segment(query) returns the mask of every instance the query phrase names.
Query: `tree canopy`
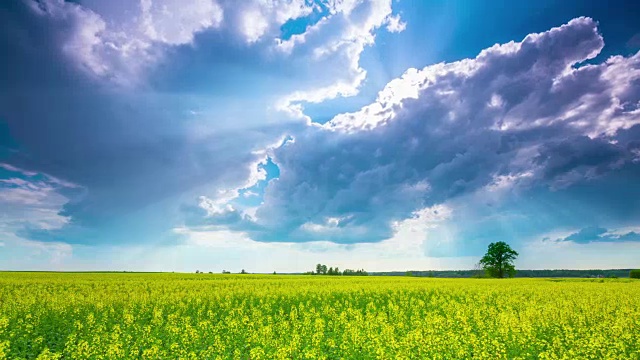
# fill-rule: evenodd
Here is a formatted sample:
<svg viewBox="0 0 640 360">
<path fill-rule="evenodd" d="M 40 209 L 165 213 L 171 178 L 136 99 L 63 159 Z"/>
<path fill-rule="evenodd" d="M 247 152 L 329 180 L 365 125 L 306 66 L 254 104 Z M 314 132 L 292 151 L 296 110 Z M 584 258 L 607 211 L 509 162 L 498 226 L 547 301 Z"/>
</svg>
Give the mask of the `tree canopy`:
<svg viewBox="0 0 640 360">
<path fill-rule="evenodd" d="M 488 247 L 487 253 L 482 258 L 479 263 L 489 276 L 497 278 L 512 277 L 514 276 L 516 271 L 513 262 L 519 254 L 506 243 L 501 241 L 495 243 L 491 243 Z"/>
</svg>

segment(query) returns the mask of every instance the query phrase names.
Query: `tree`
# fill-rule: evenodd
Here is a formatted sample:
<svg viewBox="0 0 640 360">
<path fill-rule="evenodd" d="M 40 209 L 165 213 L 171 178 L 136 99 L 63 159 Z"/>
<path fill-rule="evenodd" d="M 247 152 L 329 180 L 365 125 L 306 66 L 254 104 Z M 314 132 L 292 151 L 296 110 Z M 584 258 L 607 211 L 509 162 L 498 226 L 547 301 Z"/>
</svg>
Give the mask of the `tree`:
<svg viewBox="0 0 640 360">
<path fill-rule="evenodd" d="M 327 273 L 327 266 L 325 265 L 321 265 L 321 273 L 324 275 L 328 274 Z"/>
<path fill-rule="evenodd" d="M 322 264 L 317 264 L 316 267 L 316 272 L 317 274 L 321 274 L 322 270 Z"/>
<path fill-rule="evenodd" d="M 243 270 L 242 268 L 241 273 L 242 274 L 247 274 L 247 273 L 244 268 Z"/>
<path fill-rule="evenodd" d="M 334 275 L 334 272 L 333 267 L 329 267 L 328 271 L 328 275 Z"/>
<path fill-rule="evenodd" d="M 513 262 L 519 254 L 506 243 L 501 241 L 502 242 L 491 243 L 488 247 L 487 253 L 482 258 L 479 263 L 489 276 L 493 277 L 502 278 L 506 276 L 513 277 L 516 271 Z"/>
</svg>

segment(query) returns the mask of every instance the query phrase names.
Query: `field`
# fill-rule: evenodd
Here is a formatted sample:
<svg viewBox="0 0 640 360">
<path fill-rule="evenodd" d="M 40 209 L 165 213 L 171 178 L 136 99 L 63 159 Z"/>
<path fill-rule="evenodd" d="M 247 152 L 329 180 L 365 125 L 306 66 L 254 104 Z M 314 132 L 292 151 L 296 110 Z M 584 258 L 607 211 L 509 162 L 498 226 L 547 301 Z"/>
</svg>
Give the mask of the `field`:
<svg viewBox="0 0 640 360">
<path fill-rule="evenodd" d="M 456 359 L 460 358 L 503 359 L 563 358 L 568 359 L 640 359 L 640 281 L 629 279 L 509 279 L 505 280 L 412 278 L 408 277 L 358 277 L 184 274 L 112 274 L 0 273 L 0 359 L 178 359 L 403 359 Z"/>
</svg>

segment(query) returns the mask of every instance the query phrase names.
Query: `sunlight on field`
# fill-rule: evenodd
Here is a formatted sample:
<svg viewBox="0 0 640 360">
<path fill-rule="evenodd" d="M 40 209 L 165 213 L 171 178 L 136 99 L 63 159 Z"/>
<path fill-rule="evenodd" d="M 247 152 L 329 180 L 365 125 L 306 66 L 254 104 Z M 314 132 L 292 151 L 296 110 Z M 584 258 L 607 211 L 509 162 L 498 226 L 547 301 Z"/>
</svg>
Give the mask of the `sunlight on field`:
<svg viewBox="0 0 640 360">
<path fill-rule="evenodd" d="M 577 358 L 640 359 L 640 281 L 599 279 L 571 280 L 524 279 L 494 280 L 472 279 L 439 279 L 396 277 L 336 277 L 257 275 L 0 273 L 0 359 L 117 359 L 132 358 L 161 359 L 165 358 L 202 359 L 230 358 L 271 359 L 405 358 L 428 359 L 477 358 L 482 359 Z"/>
</svg>

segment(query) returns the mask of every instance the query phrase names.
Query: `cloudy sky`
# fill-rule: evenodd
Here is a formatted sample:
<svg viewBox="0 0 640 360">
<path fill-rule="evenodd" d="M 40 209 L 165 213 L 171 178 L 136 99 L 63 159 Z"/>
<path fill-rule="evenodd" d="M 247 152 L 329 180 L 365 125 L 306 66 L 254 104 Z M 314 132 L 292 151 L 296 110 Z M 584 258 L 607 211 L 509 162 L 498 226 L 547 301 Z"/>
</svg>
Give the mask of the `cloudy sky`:
<svg viewBox="0 0 640 360">
<path fill-rule="evenodd" d="M 294 272 L 312 270 L 317 262 L 342 268 L 364 268 L 371 271 L 472 268 L 491 241 L 507 241 L 521 254 L 516 264 L 519 268 L 623 268 L 640 266 L 640 24 L 640 4 L 629 1 L 497 1 L 293 0 L 139 0 L 8 0 L 0 6 L 0 270 L 106 270 Z"/>
</svg>

